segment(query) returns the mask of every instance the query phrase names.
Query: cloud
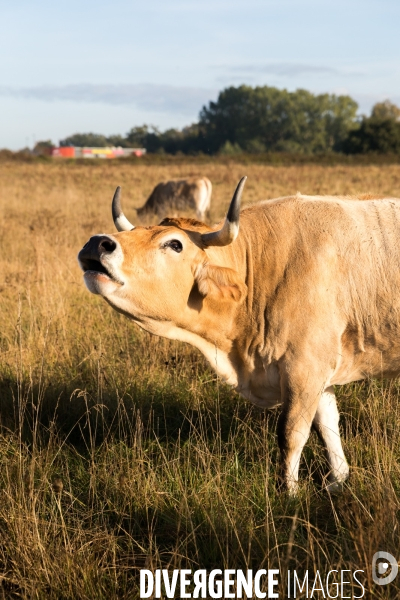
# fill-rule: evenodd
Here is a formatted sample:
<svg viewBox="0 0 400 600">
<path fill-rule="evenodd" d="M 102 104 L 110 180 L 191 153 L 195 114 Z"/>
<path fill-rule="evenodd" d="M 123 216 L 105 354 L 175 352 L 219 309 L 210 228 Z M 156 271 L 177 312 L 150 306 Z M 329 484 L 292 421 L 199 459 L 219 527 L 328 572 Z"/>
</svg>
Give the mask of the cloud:
<svg viewBox="0 0 400 600">
<path fill-rule="evenodd" d="M 216 68 L 235 73 L 241 73 L 266 74 L 287 77 L 293 77 L 307 75 L 325 75 L 329 76 L 336 75 L 347 75 L 351 76 L 360 75 L 362 73 L 348 72 L 331 67 L 322 65 L 315 65 L 299 63 L 281 62 L 275 63 L 240 65 L 224 67 L 221 66 Z"/>
<path fill-rule="evenodd" d="M 180 113 L 190 115 L 197 114 L 201 106 L 217 96 L 218 91 L 212 89 L 150 84 L 70 84 L 62 86 L 47 85 L 28 87 L 22 87 L 0 86 L 0 96 L 4 96 L 38 100 L 49 102 L 68 101 L 83 103 L 98 103 L 115 106 L 122 105 L 131 105 L 143 110 L 165 113 Z"/>
</svg>

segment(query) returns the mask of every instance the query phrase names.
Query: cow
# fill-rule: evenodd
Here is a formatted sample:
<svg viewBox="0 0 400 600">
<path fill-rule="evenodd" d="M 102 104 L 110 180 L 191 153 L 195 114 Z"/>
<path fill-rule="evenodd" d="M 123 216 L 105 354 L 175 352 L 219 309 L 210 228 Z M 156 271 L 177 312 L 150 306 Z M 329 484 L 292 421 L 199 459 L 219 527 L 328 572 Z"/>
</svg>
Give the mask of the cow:
<svg viewBox="0 0 400 600">
<path fill-rule="evenodd" d="M 181 211 L 190 210 L 195 211 L 196 217 L 201 220 L 205 219 L 206 214 L 210 207 L 212 189 L 212 185 L 210 181 L 206 176 L 201 178 L 190 178 L 182 180 L 173 180 L 159 183 L 154 189 L 145 203 L 141 208 L 137 209 L 137 214 L 141 217 L 150 214 L 155 214 L 161 217 L 166 217 L 168 210 Z"/>
<path fill-rule="evenodd" d="M 388 198 L 362 200 L 356 197 L 294 195 L 261 202 L 239 210 L 245 177 L 238 184 L 224 222 L 215 227 L 187 218 L 168 218 L 151 227 L 134 227 L 122 212 L 118 187 L 112 203 L 113 219 L 119 234 L 92 236 L 78 256 L 88 291 L 101 296 L 113 307 L 153 334 L 188 343 L 198 348 L 221 377 L 246 399 L 263 408 L 281 407 L 278 423 L 278 441 L 281 457 L 279 481 L 290 494 L 296 494 L 301 453 L 313 427 L 325 446 L 329 469 L 323 485 L 331 493 L 339 492 L 350 472 L 342 446 L 339 428 L 339 415 L 333 386 L 375 376 L 393 377 L 400 373 L 400 199 Z"/>
</svg>

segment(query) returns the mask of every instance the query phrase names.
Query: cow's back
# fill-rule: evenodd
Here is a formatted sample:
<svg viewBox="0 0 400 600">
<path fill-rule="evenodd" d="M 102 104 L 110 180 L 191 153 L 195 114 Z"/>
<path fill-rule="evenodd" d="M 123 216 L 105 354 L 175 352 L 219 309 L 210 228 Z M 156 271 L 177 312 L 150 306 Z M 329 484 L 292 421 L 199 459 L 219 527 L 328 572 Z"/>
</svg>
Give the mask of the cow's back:
<svg viewBox="0 0 400 600">
<path fill-rule="evenodd" d="M 139 215 L 150 213 L 156 214 L 160 217 L 166 216 L 167 212 L 183 213 L 187 211 L 195 212 L 198 218 L 204 218 L 206 212 L 209 208 L 212 188 L 211 183 L 206 177 L 201 178 L 192 178 L 181 180 L 172 180 L 160 183 L 155 187 L 144 206 L 137 210 Z"/>
</svg>

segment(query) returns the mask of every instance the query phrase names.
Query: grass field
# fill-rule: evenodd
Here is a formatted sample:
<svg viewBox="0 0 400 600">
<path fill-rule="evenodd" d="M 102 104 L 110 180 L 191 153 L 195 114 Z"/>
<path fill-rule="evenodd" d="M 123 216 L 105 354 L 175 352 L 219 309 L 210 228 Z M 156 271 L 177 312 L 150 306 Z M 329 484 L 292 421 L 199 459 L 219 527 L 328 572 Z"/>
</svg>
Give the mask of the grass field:
<svg viewBox="0 0 400 600">
<path fill-rule="evenodd" d="M 196 349 L 147 335 L 85 289 L 75 256 L 91 234 L 114 231 L 109 206 L 116 185 L 122 185 L 124 212 L 134 222 L 134 208 L 141 206 L 155 184 L 167 178 L 207 175 L 213 183 L 211 222 L 222 217 L 240 176 L 249 175 L 243 203 L 299 192 L 308 194 L 373 192 L 400 197 L 400 166 L 297 165 L 276 167 L 235 162 L 195 164 L 196 162 L 146 165 L 110 161 L 79 165 L 70 162 L 0 163 L 0 562 L 0 598 L 89 599 L 138 598 L 138 573 L 141 568 L 242 569 L 279 568 L 284 583 L 287 569 L 326 575 L 330 569 L 364 570 L 360 577 L 368 591 L 365 598 L 400 598 L 400 577 L 387 587 L 372 586 L 371 559 L 376 550 L 387 550 L 400 559 L 400 414 L 398 381 L 365 381 L 338 389 L 345 449 L 351 468 L 351 478 L 342 496 L 330 497 L 320 489 L 326 467 L 321 446 L 314 435 L 309 439 L 301 465 L 301 492 L 297 500 L 276 493 L 276 412 L 266 413 L 255 408 L 222 384 Z M 359 588 L 345 587 L 348 598 L 361 595 Z M 287 598 L 283 583 L 278 597 Z M 313 598 L 324 598 L 322 592 L 315 592 Z"/>
</svg>

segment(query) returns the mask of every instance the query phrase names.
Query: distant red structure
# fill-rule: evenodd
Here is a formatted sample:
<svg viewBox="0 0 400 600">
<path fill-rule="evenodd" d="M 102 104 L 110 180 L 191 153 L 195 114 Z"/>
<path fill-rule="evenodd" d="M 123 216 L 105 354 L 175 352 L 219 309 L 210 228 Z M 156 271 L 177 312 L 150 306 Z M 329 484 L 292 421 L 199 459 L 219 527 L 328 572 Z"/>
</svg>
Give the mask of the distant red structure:
<svg viewBox="0 0 400 600">
<path fill-rule="evenodd" d="M 75 148 L 73 147 L 60 147 L 58 148 L 53 148 L 52 151 L 51 155 L 54 157 L 73 158 L 75 157 Z"/>
<path fill-rule="evenodd" d="M 65 146 L 63 147 L 59 147 L 53 148 L 51 154 L 53 157 L 68 158 L 88 158 L 92 159 L 99 158 L 107 159 L 121 157 L 134 156 L 141 157 L 146 153 L 146 148 L 133 148 L 111 147 L 81 147 Z"/>
</svg>

